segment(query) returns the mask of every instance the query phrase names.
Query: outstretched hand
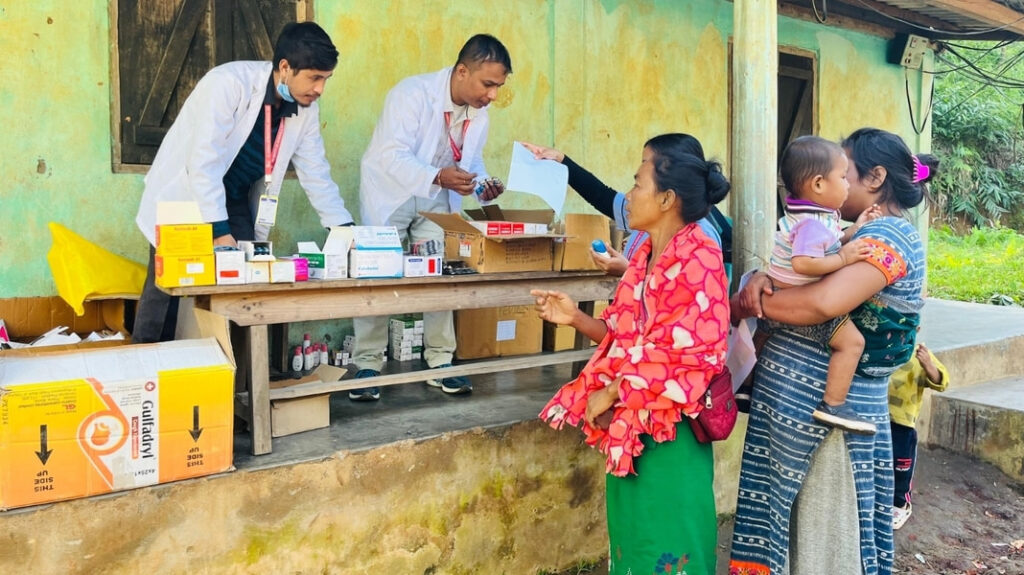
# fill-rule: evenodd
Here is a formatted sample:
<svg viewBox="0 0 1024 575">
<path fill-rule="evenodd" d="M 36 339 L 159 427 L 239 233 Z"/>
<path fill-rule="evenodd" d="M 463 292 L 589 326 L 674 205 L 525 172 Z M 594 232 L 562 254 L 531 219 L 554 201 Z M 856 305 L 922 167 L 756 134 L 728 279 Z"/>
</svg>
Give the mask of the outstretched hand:
<svg viewBox="0 0 1024 575">
<path fill-rule="evenodd" d="M 569 296 L 562 292 L 551 290 L 531 290 L 531 294 L 536 298 L 536 303 L 535 308 L 540 318 L 549 322 L 562 325 L 567 325 L 571 324 L 578 310 L 577 306 Z"/>
<path fill-rule="evenodd" d="M 564 160 L 565 155 L 557 149 L 541 146 L 526 142 L 520 142 L 525 147 L 532 153 L 536 159 L 544 159 L 553 160 L 560 163 Z"/>
</svg>

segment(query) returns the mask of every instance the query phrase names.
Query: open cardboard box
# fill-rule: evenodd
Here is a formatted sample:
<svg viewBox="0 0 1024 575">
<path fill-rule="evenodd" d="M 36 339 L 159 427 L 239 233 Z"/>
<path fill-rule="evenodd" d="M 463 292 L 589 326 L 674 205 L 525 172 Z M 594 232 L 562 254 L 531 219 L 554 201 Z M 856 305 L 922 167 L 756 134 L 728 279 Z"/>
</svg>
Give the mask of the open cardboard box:
<svg viewBox="0 0 1024 575">
<path fill-rule="evenodd" d="M 94 349 L 25 348 L 0 354 L 0 470 L 0 509 L 19 507 L 124 490 L 231 470 L 233 453 L 233 409 L 234 365 L 225 319 L 209 312 L 197 313 L 197 320 L 210 338 Z"/>
<path fill-rule="evenodd" d="M 553 256 L 553 271 L 588 270 L 596 270 L 600 269 L 594 262 L 590 254 L 591 245 L 594 240 L 601 240 L 607 245 L 611 245 L 611 222 L 606 216 L 599 214 L 583 214 L 575 213 L 565 215 L 562 221 L 555 223 L 553 231 L 565 235 L 564 239 L 555 241 Z"/>
<path fill-rule="evenodd" d="M 290 399 L 271 400 L 271 437 L 279 437 L 330 426 L 330 393 Z M 311 373 L 300 378 L 271 381 L 270 386 L 273 390 L 305 383 L 334 382 L 340 380 L 347 372 L 347 368 L 321 364 Z"/>
<path fill-rule="evenodd" d="M 500 221 L 550 224 L 555 213 L 551 210 L 503 210 L 494 204 L 479 209 L 465 211 L 473 220 L 468 220 L 457 214 L 420 212 L 422 216 L 438 224 L 445 232 L 445 259 L 449 261 L 462 261 L 479 273 L 530 271 L 552 270 L 553 254 L 553 239 L 565 237 L 559 234 L 487 235 L 470 222 Z"/>
</svg>

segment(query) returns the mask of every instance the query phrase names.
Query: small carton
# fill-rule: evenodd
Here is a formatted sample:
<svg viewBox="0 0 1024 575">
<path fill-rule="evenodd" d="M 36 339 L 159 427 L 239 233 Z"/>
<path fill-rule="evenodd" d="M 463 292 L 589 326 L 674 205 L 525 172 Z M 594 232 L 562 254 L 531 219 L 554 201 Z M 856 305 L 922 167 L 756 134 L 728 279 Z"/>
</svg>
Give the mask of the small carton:
<svg viewBox="0 0 1024 575">
<path fill-rule="evenodd" d="M 172 256 L 205 255 L 213 252 L 212 233 L 212 225 L 207 223 L 184 223 L 180 224 L 157 224 L 155 233 L 156 247 L 156 255 Z"/>
<path fill-rule="evenodd" d="M 272 242 L 268 241 L 239 241 L 238 246 L 245 254 L 246 261 L 256 262 L 263 261 L 274 261 Z"/>
<path fill-rule="evenodd" d="M 330 394 L 321 394 L 290 399 L 277 399 L 271 401 L 271 437 L 279 437 L 325 427 L 330 423 Z M 318 382 L 332 382 L 340 380 L 348 370 L 344 368 L 321 363 L 312 373 L 299 379 L 287 379 L 270 383 L 271 389 L 285 388 L 298 384 Z"/>
<path fill-rule="evenodd" d="M 543 323 L 533 306 L 506 306 L 497 308 L 457 310 L 454 315 L 456 335 L 456 346 L 455 357 L 459 359 L 471 359 L 537 353 L 541 351 Z"/>
<path fill-rule="evenodd" d="M 270 274 L 270 283 L 293 283 L 296 281 L 295 276 L 295 262 L 290 259 L 280 259 L 269 263 Z"/>
<path fill-rule="evenodd" d="M 230 250 L 219 250 L 214 252 L 217 285 L 234 285 L 246 283 L 246 270 L 245 253 L 237 249 Z"/>
<path fill-rule="evenodd" d="M 353 278 L 399 278 L 403 276 L 404 259 L 401 241 L 397 229 L 393 226 L 356 226 L 349 255 L 349 275 Z"/>
<path fill-rule="evenodd" d="M 254 284 L 261 283 L 270 283 L 270 262 L 246 262 L 246 283 Z"/>
<path fill-rule="evenodd" d="M 467 210 L 466 214 L 474 218 L 471 222 L 458 214 L 420 212 L 423 216 L 438 224 L 445 232 L 445 259 L 449 261 L 462 261 L 479 273 L 552 270 L 553 240 L 565 236 L 548 233 L 547 227 L 555 213 L 551 210 L 503 210 L 494 204 L 478 210 Z M 488 235 L 472 224 L 478 221 L 497 222 L 495 221 L 521 222 L 532 231 L 544 231 L 540 234 L 504 235 Z"/>
<path fill-rule="evenodd" d="M 349 274 L 348 261 L 355 228 L 351 226 L 336 226 L 331 228 L 322 250 L 313 242 L 298 242 L 298 256 L 307 259 L 308 278 L 325 280 L 342 279 L 347 278 Z"/>
<path fill-rule="evenodd" d="M 554 246 L 553 271 L 588 270 L 600 270 L 590 255 L 590 250 L 593 240 L 601 240 L 607 245 L 611 245 L 611 222 L 606 216 L 598 214 L 565 214 L 563 221 L 556 223 L 556 230 L 565 236 L 564 240 L 556 241 Z"/>
<path fill-rule="evenodd" d="M 309 279 L 308 270 L 308 261 L 306 258 L 295 256 L 284 258 L 280 259 L 292 261 L 294 266 L 294 276 L 296 282 L 302 281 L 306 281 Z"/>
<path fill-rule="evenodd" d="M 216 285 L 215 260 L 213 253 L 206 255 L 176 256 L 168 256 L 156 255 L 154 259 L 156 278 L 156 285 L 163 287 L 178 287 L 212 285 Z"/>
<path fill-rule="evenodd" d="M 442 275 L 442 259 L 440 255 L 429 256 L 407 255 L 404 258 L 404 264 L 403 268 L 405 277 L 415 277 L 438 276 Z"/>
</svg>

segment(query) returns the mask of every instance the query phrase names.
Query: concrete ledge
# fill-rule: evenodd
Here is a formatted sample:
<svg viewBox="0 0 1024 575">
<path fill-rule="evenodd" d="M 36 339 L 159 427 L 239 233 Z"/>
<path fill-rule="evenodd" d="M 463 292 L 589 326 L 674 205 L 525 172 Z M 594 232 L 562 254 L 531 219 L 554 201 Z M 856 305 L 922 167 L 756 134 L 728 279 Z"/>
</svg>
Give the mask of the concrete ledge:
<svg viewBox="0 0 1024 575">
<path fill-rule="evenodd" d="M 538 421 L 492 430 L 476 430 L 446 434 L 428 441 L 406 441 L 356 453 L 340 452 L 325 460 L 256 471 L 246 471 L 127 492 L 116 496 L 73 501 L 2 517 L 5 540 L 0 556 L 0 573 L 200 574 L 205 573 L 372 573 L 529 574 L 567 567 L 580 558 L 596 559 L 606 555 L 603 461 L 570 430 L 557 432 Z"/>
<path fill-rule="evenodd" d="M 977 457 L 994 465 L 1011 477 L 1019 481 L 1024 481 L 1024 378 L 1014 377 L 995 381 L 934 395 L 932 401 L 932 421 L 928 443 Z"/>
</svg>

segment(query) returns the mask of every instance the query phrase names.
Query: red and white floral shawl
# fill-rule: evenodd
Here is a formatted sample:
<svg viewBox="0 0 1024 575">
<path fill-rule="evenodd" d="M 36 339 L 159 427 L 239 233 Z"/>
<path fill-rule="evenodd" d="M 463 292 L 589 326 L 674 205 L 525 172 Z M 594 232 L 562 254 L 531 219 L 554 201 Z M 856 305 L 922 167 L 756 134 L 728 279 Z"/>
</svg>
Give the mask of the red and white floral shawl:
<svg viewBox="0 0 1024 575">
<path fill-rule="evenodd" d="M 649 238 L 639 247 L 617 289 L 614 299 L 602 316 L 609 331 L 577 379 L 563 386 L 541 412 L 540 416 L 558 430 L 565 424 L 582 427 L 586 442 L 607 455 L 607 472 L 620 477 L 635 472 L 633 461 L 642 451 L 641 434 L 649 434 L 657 442 L 673 441 L 683 413 L 694 418 L 703 408 L 701 398 L 713 376 L 722 370 L 725 362 L 729 324 L 729 308 L 727 282 L 720 247 L 693 223 L 679 231 L 656 261 L 649 277 L 644 278 L 652 244 Z M 619 400 L 613 407 L 613 418 L 607 431 L 593 427 L 583 420 L 589 395 L 620 378 Z"/>
</svg>

